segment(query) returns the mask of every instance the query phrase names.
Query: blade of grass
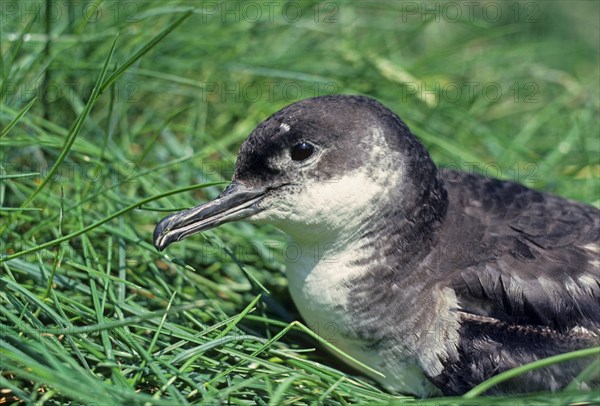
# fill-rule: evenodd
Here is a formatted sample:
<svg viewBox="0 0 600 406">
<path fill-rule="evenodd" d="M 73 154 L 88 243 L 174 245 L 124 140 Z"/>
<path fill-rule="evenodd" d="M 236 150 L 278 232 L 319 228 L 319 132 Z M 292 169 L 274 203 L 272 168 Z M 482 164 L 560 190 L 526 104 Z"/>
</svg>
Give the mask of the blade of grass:
<svg viewBox="0 0 600 406">
<path fill-rule="evenodd" d="M 19 121 L 29 110 L 34 104 L 37 100 L 37 96 L 36 96 L 32 98 L 32 99 L 27 105 L 23 107 L 13 119 L 0 133 L 0 138 L 3 138 Z"/>
<path fill-rule="evenodd" d="M 293 374 L 285 379 L 277 388 L 274 392 L 269 402 L 269 406 L 275 406 L 280 405 L 282 401 L 285 396 L 286 392 L 293 382 L 299 379 L 302 376 L 298 374 Z"/>
<path fill-rule="evenodd" d="M 462 396 L 466 399 L 473 399 L 482 394 L 489 389 L 498 384 L 515 377 L 537 369 L 560 363 L 586 357 L 595 356 L 600 356 L 600 346 L 575 351 L 563 354 L 556 355 L 529 363 L 501 373 L 478 385 Z"/>
<path fill-rule="evenodd" d="M 579 390 L 582 384 L 591 381 L 600 377 L 600 357 L 599 357 L 593 361 L 564 389 L 567 390 Z"/>
</svg>

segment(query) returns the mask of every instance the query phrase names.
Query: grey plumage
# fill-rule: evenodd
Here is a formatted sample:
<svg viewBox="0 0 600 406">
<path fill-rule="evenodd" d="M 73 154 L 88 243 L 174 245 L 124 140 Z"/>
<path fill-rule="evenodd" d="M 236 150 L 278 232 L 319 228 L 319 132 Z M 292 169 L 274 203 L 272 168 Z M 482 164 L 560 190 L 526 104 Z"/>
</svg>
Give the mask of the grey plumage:
<svg viewBox="0 0 600 406">
<path fill-rule="evenodd" d="M 302 244 L 320 243 L 331 248 L 312 261 L 287 264 L 291 293 L 303 316 L 312 327 L 330 319 L 340 324 L 340 338 L 356 358 L 388 375 L 379 381 L 388 388 L 425 396 L 438 389 L 447 394 L 459 394 L 501 371 L 557 353 L 598 345 L 600 330 L 600 211 L 590 206 L 535 191 L 518 184 L 455 171 L 437 170 L 428 154 L 399 117 L 375 100 L 358 96 L 327 96 L 297 102 L 272 115 L 255 129 L 241 147 L 232 184 L 216 201 L 164 219 L 155 230 L 155 245 L 161 250 L 169 243 L 224 222 L 240 219 L 274 224 Z M 491 392 L 500 393 L 562 388 L 588 361 L 550 367 L 524 376 Z M 293 148 L 312 148 L 294 159 Z M 414 369 L 416 380 L 406 374 Z"/>
</svg>

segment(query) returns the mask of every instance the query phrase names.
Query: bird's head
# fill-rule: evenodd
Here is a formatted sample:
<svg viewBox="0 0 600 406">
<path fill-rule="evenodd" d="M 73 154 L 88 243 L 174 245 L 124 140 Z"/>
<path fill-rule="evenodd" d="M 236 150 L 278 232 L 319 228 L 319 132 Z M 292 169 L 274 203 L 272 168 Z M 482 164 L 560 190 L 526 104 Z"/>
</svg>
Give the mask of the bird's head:
<svg viewBox="0 0 600 406">
<path fill-rule="evenodd" d="M 412 135 L 404 123 L 391 111 L 375 100 L 359 96 L 326 96 L 303 100 L 288 106 L 277 112 L 258 125 L 240 147 L 232 183 L 215 199 L 188 210 L 170 215 L 157 224 L 154 234 L 154 244 L 160 251 L 171 243 L 227 222 L 244 219 L 253 222 L 266 222 L 274 225 L 298 240 L 317 241 L 328 238 L 334 238 L 341 233 L 355 233 L 365 221 L 379 215 L 384 207 L 395 204 L 399 214 L 415 200 L 420 191 L 435 175 L 436 170 L 426 151 Z"/>
</svg>

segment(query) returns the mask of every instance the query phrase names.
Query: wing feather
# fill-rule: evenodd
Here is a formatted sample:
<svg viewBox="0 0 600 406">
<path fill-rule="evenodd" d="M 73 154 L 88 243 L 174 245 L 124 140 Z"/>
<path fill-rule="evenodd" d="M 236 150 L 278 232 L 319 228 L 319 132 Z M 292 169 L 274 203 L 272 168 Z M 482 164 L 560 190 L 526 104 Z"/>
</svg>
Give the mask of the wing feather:
<svg viewBox="0 0 600 406">
<path fill-rule="evenodd" d="M 470 251 L 473 255 L 451 257 L 444 265 L 448 280 L 444 281 L 455 290 L 463 311 L 482 316 L 495 318 L 503 322 L 545 326 L 563 333 L 577 326 L 599 332 L 600 328 L 600 227 L 600 211 L 584 204 L 544 194 L 514 183 L 456 172 L 446 182 L 450 204 L 443 241 L 461 241 L 474 247 Z M 465 236 L 464 230 L 485 230 Z"/>
</svg>

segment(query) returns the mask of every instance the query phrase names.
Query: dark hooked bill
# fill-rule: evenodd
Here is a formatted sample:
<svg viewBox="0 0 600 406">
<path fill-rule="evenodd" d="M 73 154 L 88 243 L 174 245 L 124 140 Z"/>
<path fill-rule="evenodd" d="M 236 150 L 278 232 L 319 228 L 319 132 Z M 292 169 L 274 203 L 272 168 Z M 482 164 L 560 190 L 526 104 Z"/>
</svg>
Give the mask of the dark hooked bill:
<svg viewBox="0 0 600 406">
<path fill-rule="evenodd" d="M 234 181 L 215 199 L 185 211 L 173 214 L 161 220 L 157 225 L 154 231 L 153 238 L 155 247 L 161 251 L 173 242 L 181 240 L 191 235 L 220 225 L 224 223 L 242 219 L 262 211 L 258 204 L 267 192 L 267 188 L 250 188 Z"/>
</svg>

